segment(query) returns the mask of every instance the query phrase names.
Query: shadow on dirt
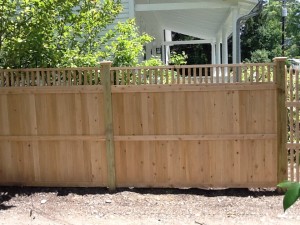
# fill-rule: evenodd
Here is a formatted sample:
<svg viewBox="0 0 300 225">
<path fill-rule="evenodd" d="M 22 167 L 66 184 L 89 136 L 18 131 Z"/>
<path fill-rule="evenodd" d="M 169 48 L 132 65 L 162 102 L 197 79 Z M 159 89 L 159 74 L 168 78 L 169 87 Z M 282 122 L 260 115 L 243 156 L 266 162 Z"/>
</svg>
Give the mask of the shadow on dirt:
<svg viewBox="0 0 300 225">
<path fill-rule="evenodd" d="M 273 196 L 282 195 L 275 190 L 277 189 L 257 189 L 239 188 L 217 189 L 200 189 L 196 188 L 184 189 L 168 188 L 164 189 L 158 188 L 160 189 L 150 189 L 134 188 L 128 191 L 139 193 L 142 194 L 155 194 L 159 195 L 164 194 L 172 194 L 177 195 L 175 194 L 186 195 L 199 195 L 207 197 L 229 196 L 232 197 L 250 197 L 248 196 L 256 197 L 269 196 Z"/>
<path fill-rule="evenodd" d="M 55 188 L 33 187 L 0 187 L 0 210 L 10 206 L 3 205 L 3 202 L 8 201 L 12 198 L 16 196 L 28 196 L 32 195 L 36 193 L 56 193 L 57 196 L 66 196 L 70 194 L 83 195 L 95 195 L 114 194 L 124 192 L 131 192 L 139 194 L 144 194 L 163 195 L 167 194 L 180 195 L 199 195 L 207 197 L 229 196 L 230 197 L 250 197 L 274 196 L 283 195 L 274 189 L 253 189 L 243 188 L 215 189 L 203 189 L 191 188 L 187 189 L 169 188 L 119 188 L 115 191 L 111 192 L 106 188 Z"/>
<path fill-rule="evenodd" d="M 7 192 L 2 192 L 0 187 L 0 210 L 6 210 L 14 207 L 15 206 L 5 205 L 4 203 L 10 200 L 13 196 L 11 195 Z"/>
</svg>

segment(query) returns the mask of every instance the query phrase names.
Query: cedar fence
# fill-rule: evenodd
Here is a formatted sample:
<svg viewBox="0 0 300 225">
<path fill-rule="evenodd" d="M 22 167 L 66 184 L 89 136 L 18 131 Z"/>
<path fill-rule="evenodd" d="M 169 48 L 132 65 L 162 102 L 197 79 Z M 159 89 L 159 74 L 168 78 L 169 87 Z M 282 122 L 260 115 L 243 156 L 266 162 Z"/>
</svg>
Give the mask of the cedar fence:
<svg viewBox="0 0 300 225">
<path fill-rule="evenodd" d="M 210 65 L 111 68 L 109 62 L 101 63 L 101 67 L 87 68 L 0 70 L 0 185 L 63 186 L 91 186 L 115 188 L 123 187 L 272 187 L 287 177 L 286 125 L 285 90 L 285 58 L 276 58 L 274 63 L 262 64 Z"/>
<path fill-rule="evenodd" d="M 294 70 L 290 67 L 287 71 L 287 82 L 286 95 L 287 97 L 286 101 L 286 105 L 288 112 L 288 141 L 287 145 L 288 157 L 288 168 L 289 180 L 299 182 L 300 180 L 300 168 L 299 164 L 300 160 L 300 117 L 299 111 L 300 105 L 300 95 L 299 91 L 300 83 L 299 70 Z"/>
</svg>

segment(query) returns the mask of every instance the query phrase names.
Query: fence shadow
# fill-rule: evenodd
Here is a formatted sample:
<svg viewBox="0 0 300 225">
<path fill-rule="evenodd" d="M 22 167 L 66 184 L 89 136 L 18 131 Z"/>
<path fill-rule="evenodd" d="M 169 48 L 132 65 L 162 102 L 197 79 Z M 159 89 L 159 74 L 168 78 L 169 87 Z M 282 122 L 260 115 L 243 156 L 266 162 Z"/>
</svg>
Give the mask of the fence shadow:
<svg viewBox="0 0 300 225">
<path fill-rule="evenodd" d="M 249 197 L 249 196 L 253 197 L 272 196 L 283 195 L 280 193 L 274 188 L 262 189 L 264 188 L 258 189 L 239 188 L 217 189 L 208 189 L 190 188 L 186 189 L 170 188 L 138 188 L 135 188 L 131 189 L 125 189 L 121 191 L 129 191 L 141 194 L 151 194 L 160 195 L 169 194 L 178 195 L 176 194 L 185 195 L 199 195 L 207 197 L 216 197 L 220 196 L 237 197 Z"/>
<path fill-rule="evenodd" d="M 6 205 L 5 202 L 8 202 L 13 196 L 8 192 L 3 192 L 0 187 L 0 211 L 2 210 L 6 210 L 14 207 L 16 206 Z"/>
<path fill-rule="evenodd" d="M 8 201 L 12 198 L 16 196 L 30 196 L 37 193 L 56 193 L 57 196 L 66 196 L 70 194 L 81 195 L 95 195 L 114 194 L 124 192 L 130 192 L 139 194 L 166 195 L 196 195 L 208 197 L 228 196 L 229 197 L 245 197 L 245 198 L 250 196 L 254 198 L 258 197 L 267 196 L 274 196 L 283 195 L 274 188 L 263 188 L 257 189 L 239 188 L 217 189 L 207 189 L 189 188 L 185 189 L 173 188 L 119 188 L 115 191 L 111 192 L 106 188 L 81 188 L 60 188 L 62 187 L 57 188 L 53 187 L 49 188 L 43 187 L 0 187 L 0 210 L 8 209 L 15 206 L 7 206 L 3 203 Z"/>
</svg>

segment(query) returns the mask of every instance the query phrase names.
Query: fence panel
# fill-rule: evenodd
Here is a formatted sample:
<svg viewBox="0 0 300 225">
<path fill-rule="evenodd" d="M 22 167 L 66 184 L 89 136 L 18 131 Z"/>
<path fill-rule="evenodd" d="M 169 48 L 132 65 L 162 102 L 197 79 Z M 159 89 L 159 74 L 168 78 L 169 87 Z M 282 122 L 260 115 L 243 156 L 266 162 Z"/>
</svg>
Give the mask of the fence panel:
<svg viewBox="0 0 300 225">
<path fill-rule="evenodd" d="M 110 64 L 106 62 L 101 70 L 97 68 L 88 68 L 0 70 L 0 185 L 78 186 L 131 187 L 264 187 L 275 186 L 285 174 L 282 158 L 281 143 L 281 114 L 278 100 L 280 79 L 275 77 L 281 72 L 279 63 L 261 64 L 171 66 L 157 67 L 134 67 L 110 68 Z"/>
<path fill-rule="evenodd" d="M 156 89 L 145 91 L 142 86 L 130 87 L 122 87 L 122 92 L 116 87 L 112 88 L 113 97 L 116 162 L 117 186 L 166 187 L 186 186 L 191 187 L 228 187 L 232 185 L 236 187 L 259 186 L 269 186 L 274 185 L 277 179 L 276 164 L 277 159 L 274 150 L 277 144 L 276 125 L 276 89 L 274 85 L 265 86 L 262 90 L 259 85 L 236 85 L 234 90 L 230 90 L 230 84 L 216 87 L 207 87 L 202 90 L 190 90 L 189 86 L 180 88 L 170 87 L 167 91 Z"/>
<path fill-rule="evenodd" d="M 3 90 L 0 95 L 0 102 L 1 106 L 0 115 L 0 157 L 1 161 L 0 166 L 0 184 L 23 185 L 62 186 L 107 186 L 107 173 L 105 139 L 105 134 L 103 116 L 103 95 L 100 88 L 97 92 L 91 87 L 88 86 L 83 89 L 68 87 L 61 89 L 54 87 L 50 89 L 43 87 L 36 88 L 28 87 L 7 92 Z"/>
</svg>

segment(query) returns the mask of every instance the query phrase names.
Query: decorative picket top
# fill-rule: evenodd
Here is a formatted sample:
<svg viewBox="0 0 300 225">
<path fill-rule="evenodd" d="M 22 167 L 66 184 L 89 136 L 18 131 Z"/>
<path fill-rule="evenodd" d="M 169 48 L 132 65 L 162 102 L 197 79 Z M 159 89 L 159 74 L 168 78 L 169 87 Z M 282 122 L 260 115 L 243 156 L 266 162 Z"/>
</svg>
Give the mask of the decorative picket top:
<svg viewBox="0 0 300 225">
<path fill-rule="evenodd" d="M 0 69 L 0 87 L 5 87 L 44 86 L 63 86 L 86 85 L 96 85 L 100 83 L 100 69 L 97 67 L 84 67 L 80 68 L 47 68 L 25 69 Z"/>
<path fill-rule="evenodd" d="M 142 67 L 128 67 L 112 68 L 111 71 L 112 80 L 115 85 L 124 85 L 128 84 L 133 85 L 158 84 L 207 84 L 230 83 L 243 83 L 274 82 L 273 76 L 275 71 L 274 68 L 275 64 L 271 63 L 259 63 L 255 64 L 238 64 L 216 65 L 195 65 L 173 66 Z"/>
<path fill-rule="evenodd" d="M 239 64 L 217 65 L 194 65 L 172 66 L 140 67 L 115 67 L 111 68 L 111 82 L 115 85 L 134 85 L 157 84 L 161 85 L 170 84 L 207 84 L 230 83 L 269 83 L 274 82 L 275 63 L 257 63 L 255 64 Z M 0 87 L 17 87 L 40 86 L 66 86 L 89 85 L 96 85 L 101 84 L 100 68 L 96 67 L 82 67 L 80 68 L 47 68 L 25 69 L 0 69 Z"/>
</svg>

